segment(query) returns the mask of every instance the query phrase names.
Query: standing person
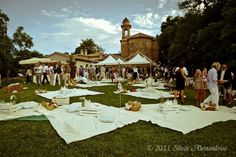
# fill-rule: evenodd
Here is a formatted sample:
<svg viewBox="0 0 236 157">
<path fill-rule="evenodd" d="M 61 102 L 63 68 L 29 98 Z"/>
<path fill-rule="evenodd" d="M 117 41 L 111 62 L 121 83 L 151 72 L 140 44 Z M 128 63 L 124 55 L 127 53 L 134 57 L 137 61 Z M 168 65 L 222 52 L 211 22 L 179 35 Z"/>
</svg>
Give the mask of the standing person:
<svg viewBox="0 0 236 157">
<path fill-rule="evenodd" d="M 133 80 L 135 81 L 138 77 L 138 69 L 135 65 L 133 68 Z"/>
<path fill-rule="evenodd" d="M 44 63 L 42 67 L 43 77 L 42 83 L 43 85 L 46 79 L 47 83 L 49 83 L 47 75 L 48 75 L 48 66 L 45 64 Z"/>
<path fill-rule="evenodd" d="M 194 76 L 194 87 L 196 91 L 196 97 L 195 95 L 196 101 L 196 105 L 200 107 L 200 105 L 203 101 L 204 97 L 203 96 L 203 89 L 204 91 L 203 87 L 204 89 L 203 78 L 203 73 L 201 69 L 199 68 L 197 69 L 196 70 Z"/>
<path fill-rule="evenodd" d="M 82 65 L 80 65 L 79 70 L 79 76 L 83 77 L 84 75 L 84 69 Z"/>
<path fill-rule="evenodd" d="M 88 79 L 89 79 L 88 68 L 89 68 L 87 63 L 84 69 L 84 77 Z"/>
<path fill-rule="evenodd" d="M 208 74 L 207 69 L 204 65 L 202 72 L 203 86 L 203 99 L 205 99 L 206 95 L 206 90 L 208 89 L 208 85 L 207 74 L 208 76 L 207 72 Z"/>
<path fill-rule="evenodd" d="M 232 102 L 232 78 L 231 71 L 228 69 L 227 64 L 222 64 L 221 69 L 218 74 L 218 78 L 219 82 L 218 83 L 219 87 L 219 91 L 220 91 L 222 95 L 223 93 L 223 104 L 226 104 L 226 102 L 229 106 Z"/>
<path fill-rule="evenodd" d="M 204 102 L 200 104 L 201 108 L 204 108 L 205 110 L 206 106 L 207 106 L 209 110 L 214 110 L 218 109 L 219 105 L 219 99 L 218 82 L 218 75 L 217 71 L 220 70 L 220 66 L 221 66 L 219 62 L 214 62 L 211 67 L 211 68 L 208 72 L 208 88 L 210 92 L 210 95 L 203 101 Z"/>
<path fill-rule="evenodd" d="M 54 86 L 54 81 L 53 83 L 54 79 L 54 75 L 53 64 L 50 64 L 49 68 L 48 69 L 49 79 L 51 87 L 53 84 Z"/>
<path fill-rule="evenodd" d="M 76 71 L 77 67 L 76 67 L 74 62 L 71 62 L 70 67 L 70 82 L 74 88 L 75 84 L 76 85 L 75 81 Z"/>
<path fill-rule="evenodd" d="M 64 73 L 65 77 L 64 84 L 66 86 L 71 84 L 70 79 L 70 77 L 71 67 L 69 63 L 67 63 L 64 67 L 64 71 L 65 75 Z"/>
<path fill-rule="evenodd" d="M 126 77 L 126 70 L 125 65 L 122 69 L 122 78 L 125 79 Z"/>
<path fill-rule="evenodd" d="M 115 66 L 112 66 L 110 73 L 111 77 L 111 81 L 113 82 L 115 78 L 116 74 L 116 70 Z"/>
<path fill-rule="evenodd" d="M 102 67 L 101 65 L 100 72 L 101 74 L 99 80 L 105 79 L 106 77 L 106 72 L 105 65 L 103 65 Z"/>
<path fill-rule="evenodd" d="M 34 68 L 34 73 L 35 71 L 37 85 L 41 85 L 42 81 L 42 72 L 43 68 L 41 64 L 41 62 L 40 62 L 37 64 L 36 65 Z"/>
<path fill-rule="evenodd" d="M 91 64 L 90 67 L 88 69 L 89 80 L 93 80 L 93 68 Z"/>
<path fill-rule="evenodd" d="M 55 83 L 53 85 L 55 86 L 57 81 L 58 81 L 58 85 L 61 85 L 61 76 L 60 76 L 62 71 L 61 68 L 60 62 L 59 62 L 55 64 L 53 69 L 54 73 L 54 79 L 53 83 Z"/>
<path fill-rule="evenodd" d="M 32 77 L 33 73 L 31 68 L 28 68 L 26 72 L 26 83 L 31 83 L 32 81 Z"/>
<path fill-rule="evenodd" d="M 236 96 L 235 95 L 236 91 L 236 82 L 235 73 L 236 75 L 235 71 L 233 72 L 232 73 L 232 97 Z M 233 99 L 234 98 L 232 98 L 232 99 Z"/>
<path fill-rule="evenodd" d="M 185 86 L 186 78 L 183 67 L 184 67 L 183 64 L 180 64 L 176 72 L 175 71 L 176 85 L 175 97 L 176 99 L 179 92 L 179 98 L 181 103 L 184 104 L 184 90 Z"/>
</svg>

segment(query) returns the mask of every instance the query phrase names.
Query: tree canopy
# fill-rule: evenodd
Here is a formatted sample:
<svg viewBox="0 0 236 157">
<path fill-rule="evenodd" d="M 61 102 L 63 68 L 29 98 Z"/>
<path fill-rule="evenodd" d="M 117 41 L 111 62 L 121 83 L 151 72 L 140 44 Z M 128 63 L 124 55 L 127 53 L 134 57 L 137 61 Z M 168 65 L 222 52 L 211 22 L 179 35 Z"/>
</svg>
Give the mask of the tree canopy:
<svg viewBox="0 0 236 157">
<path fill-rule="evenodd" d="M 102 52 L 104 52 L 104 49 L 96 44 L 93 40 L 94 39 L 85 39 L 87 40 L 82 40 L 82 41 L 79 46 L 75 49 L 75 54 L 79 54 L 82 48 L 83 51 L 87 50 L 87 54 L 92 54 L 96 52 L 98 50 Z"/>
<path fill-rule="evenodd" d="M 18 60 L 19 61 L 23 59 L 27 59 L 33 57 L 38 57 L 43 55 L 36 51 L 32 51 L 34 52 L 27 50 L 33 47 L 33 38 L 25 32 L 23 26 L 21 26 L 17 27 L 16 31 L 14 32 L 13 37 L 9 37 L 7 34 L 7 24 L 10 20 L 8 16 L 1 9 L 0 12 L 0 68 L 1 76 L 4 77 L 14 76 L 16 75 L 19 68 Z"/>
<path fill-rule="evenodd" d="M 157 37 L 161 50 L 161 57 L 160 55 L 161 62 L 173 65 L 177 65 L 179 63 L 183 61 L 190 66 L 198 66 L 203 63 L 203 64 L 210 65 L 212 62 L 217 61 L 228 63 L 232 68 L 236 68 L 236 54 L 235 56 L 236 40 L 235 36 L 236 34 L 236 27 L 235 23 L 236 11 L 236 0 L 184 0 L 178 4 L 179 8 L 183 10 L 186 14 L 182 17 L 177 16 L 173 17 L 169 16 L 166 21 L 162 23 L 161 28 L 161 34 Z"/>
</svg>

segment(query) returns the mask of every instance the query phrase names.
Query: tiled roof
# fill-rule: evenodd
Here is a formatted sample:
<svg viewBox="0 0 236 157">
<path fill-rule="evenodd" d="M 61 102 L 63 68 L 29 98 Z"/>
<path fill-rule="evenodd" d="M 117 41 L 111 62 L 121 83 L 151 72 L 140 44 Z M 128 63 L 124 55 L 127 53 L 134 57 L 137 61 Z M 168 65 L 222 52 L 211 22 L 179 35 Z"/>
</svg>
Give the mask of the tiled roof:
<svg viewBox="0 0 236 157">
<path fill-rule="evenodd" d="M 128 39 L 133 38 L 138 38 L 142 37 L 147 38 L 155 38 L 155 37 L 141 33 L 136 33 L 138 34 L 133 35 L 127 38 L 130 38 Z"/>
</svg>

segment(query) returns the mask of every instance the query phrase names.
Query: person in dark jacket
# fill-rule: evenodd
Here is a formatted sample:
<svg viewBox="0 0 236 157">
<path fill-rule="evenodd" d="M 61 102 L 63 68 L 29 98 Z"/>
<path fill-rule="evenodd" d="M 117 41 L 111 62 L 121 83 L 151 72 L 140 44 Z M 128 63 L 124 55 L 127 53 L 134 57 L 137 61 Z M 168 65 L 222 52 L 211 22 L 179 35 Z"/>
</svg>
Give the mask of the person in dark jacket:
<svg viewBox="0 0 236 157">
<path fill-rule="evenodd" d="M 61 72 L 62 74 L 61 66 L 60 62 L 59 62 L 55 64 L 53 68 L 54 74 L 54 79 L 53 83 L 55 83 L 53 85 L 55 86 L 57 81 L 58 81 L 58 85 L 61 85 Z"/>
<path fill-rule="evenodd" d="M 222 64 L 221 69 L 218 73 L 218 77 L 219 83 L 218 81 L 219 86 L 219 90 L 222 95 L 223 93 L 223 103 L 225 104 L 229 104 L 229 106 L 232 102 L 232 77 L 231 72 L 228 68 L 227 64 Z"/>
</svg>

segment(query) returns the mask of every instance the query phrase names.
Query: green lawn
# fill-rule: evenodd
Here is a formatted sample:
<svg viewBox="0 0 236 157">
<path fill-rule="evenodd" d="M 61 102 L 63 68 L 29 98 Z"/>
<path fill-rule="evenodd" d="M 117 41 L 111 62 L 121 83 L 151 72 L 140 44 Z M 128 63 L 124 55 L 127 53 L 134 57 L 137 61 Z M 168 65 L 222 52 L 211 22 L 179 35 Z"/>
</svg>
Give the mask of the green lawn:
<svg viewBox="0 0 236 157">
<path fill-rule="evenodd" d="M 52 157 L 57 156 L 77 156 L 87 157 L 106 156 L 110 157 L 115 156 L 121 157 L 166 156 L 236 156 L 236 139 L 236 121 L 220 122 L 204 128 L 192 132 L 186 135 L 179 132 L 141 121 L 137 123 L 130 125 L 124 127 L 111 132 L 93 137 L 82 141 L 74 142 L 68 145 L 64 141 L 56 132 L 51 125 L 49 121 L 42 120 L 42 121 L 13 120 L 9 121 L 0 121 L 0 157 L 8 157 L 12 156 L 16 157 L 41 156 L 43 157 L 48 156 Z M 104 104 L 119 107 L 119 96 L 112 93 L 118 88 L 115 86 L 109 86 L 105 87 L 94 87 L 89 89 L 104 92 L 104 95 L 88 96 L 85 98 Z M 34 95 L 34 90 L 39 88 L 35 85 L 23 84 L 29 88 L 16 94 L 18 102 L 28 101 L 33 100 L 39 102 L 47 99 Z M 160 101 L 158 100 L 140 99 L 135 97 L 126 96 L 122 96 L 122 105 L 129 100 L 140 100 L 143 104 L 148 103 L 156 103 Z M 187 98 L 185 102 L 187 104 L 194 104 L 194 90 L 191 88 L 187 88 L 186 91 Z M 7 93 L 2 88 L 0 91 L 0 100 L 4 100 L 8 101 L 12 94 Z M 60 88 L 59 86 L 55 87 L 45 85 L 41 87 L 48 90 L 55 90 Z M 73 97 L 70 102 L 79 101 L 79 97 Z M 133 87 L 124 86 L 129 89 Z M 233 105 L 236 105 L 235 101 Z"/>
</svg>

